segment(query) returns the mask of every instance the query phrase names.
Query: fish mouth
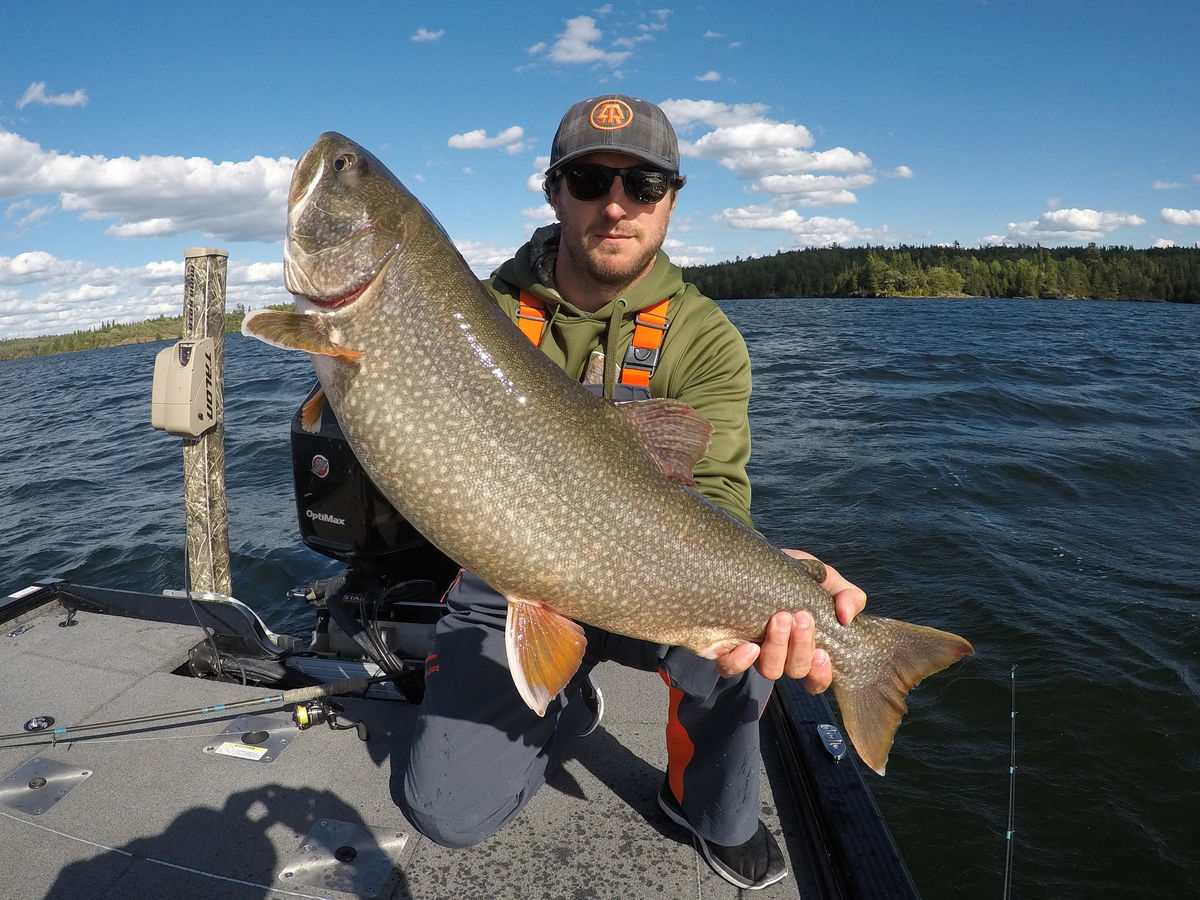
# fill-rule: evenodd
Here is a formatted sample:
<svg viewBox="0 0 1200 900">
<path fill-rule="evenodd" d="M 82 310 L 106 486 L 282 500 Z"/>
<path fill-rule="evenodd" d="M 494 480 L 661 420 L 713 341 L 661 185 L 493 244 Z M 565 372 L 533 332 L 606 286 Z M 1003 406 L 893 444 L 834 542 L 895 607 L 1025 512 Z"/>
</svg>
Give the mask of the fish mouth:
<svg viewBox="0 0 1200 900">
<path fill-rule="evenodd" d="M 304 296 L 305 300 L 325 310 L 333 310 L 350 303 L 357 299 L 373 282 L 376 276 L 372 274 L 358 286 L 342 296 L 329 299 L 325 299 L 309 296 Z"/>
<path fill-rule="evenodd" d="M 343 287 L 333 291 L 323 291 L 319 290 L 305 263 L 317 254 L 299 254 L 299 259 L 288 252 L 285 267 L 285 281 L 295 281 L 295 285 L 286 285 L 296 299 L 326 312 L 332 312 L 349 306 L 362 297 L 385 272 L 401 247 L 399 242 L 388 248 L 375 264 L 371 265 L 365 272 L 348 290 Z"/>
</svg>

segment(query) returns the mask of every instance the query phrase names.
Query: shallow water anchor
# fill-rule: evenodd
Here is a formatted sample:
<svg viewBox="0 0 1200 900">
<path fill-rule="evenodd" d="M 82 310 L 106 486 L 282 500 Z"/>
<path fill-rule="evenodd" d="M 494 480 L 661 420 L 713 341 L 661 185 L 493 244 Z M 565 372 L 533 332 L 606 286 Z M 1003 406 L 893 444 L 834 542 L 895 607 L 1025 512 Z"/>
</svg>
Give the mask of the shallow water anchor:
<svg viewBox="0 0 1200 900">
<path fill-rule="evenodd" d="M 223 379 L 227 252 L 221 249 L 195 247 L 185 250 L 183 341 L 212 340 L 212 377 L 205 376 L 206 404 L 211 402 L 212 426 L 197 437 L 184 436 L 182 440 L 186 521 L 186 548 L 191 591 L 232 595 L 228 542 L 228 520 L 224 468 Z"/>
</svg>

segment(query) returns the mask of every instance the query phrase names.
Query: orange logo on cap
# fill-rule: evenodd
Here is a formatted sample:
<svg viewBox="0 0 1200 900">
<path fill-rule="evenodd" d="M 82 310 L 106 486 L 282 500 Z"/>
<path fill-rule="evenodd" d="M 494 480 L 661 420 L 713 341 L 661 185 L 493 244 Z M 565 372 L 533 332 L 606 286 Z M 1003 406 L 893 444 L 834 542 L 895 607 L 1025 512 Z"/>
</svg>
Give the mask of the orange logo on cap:
<svg viewBox="0 0 1200 900">
<path fill-rule="evenodd" d="M 634 115 L 633 111 L 629 105 L 623 101 L 616 99 L 607 99 L 595 105 L 590 113 L 589 120 L 592 127 L 602 130 L 616 130 L 626 127 L 632 122 Z"/>
</svg>

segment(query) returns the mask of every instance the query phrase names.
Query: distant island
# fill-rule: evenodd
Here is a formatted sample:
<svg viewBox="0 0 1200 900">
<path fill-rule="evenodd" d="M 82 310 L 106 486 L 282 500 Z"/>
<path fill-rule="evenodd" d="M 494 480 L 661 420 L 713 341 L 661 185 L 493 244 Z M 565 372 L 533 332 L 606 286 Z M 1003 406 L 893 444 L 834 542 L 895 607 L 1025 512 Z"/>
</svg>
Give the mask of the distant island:
<svg viewBox="0 0 1200 900">
<path fill-rule="evenodd" d="M 810 297 L 957 297 L 1079 299 L 1200 303 L 1200 248 L 1153 248 L 1100 247 L 1093 243 L 1083 247 L 1053 248 L 1022 246 L 969 249 L 958 246 L 902 246 L 895 248 L 826 248 L 779 252 L 771 256 L 684 268 L 684 278 L 715 299 Z"/>
<path fill-rule="evenodd" d="M 695 283 L 706 294 L 716 300 L 803 297 L 951 297 L 1074 299 L 1200 303 L 1200 248 L 1138 248 L 1089 246 L 1068 248 L 1008 247 L 969 249 L 958 246 L 919 246 L 805 249 L 703 266 L 683 267 L 684 279 Z M 132 324 L 105 323 L 97 328 L 67 334 L 0 340 L 0 360 L 110 347 L 124 344 L 177 339 L 182 335 L 182 316 L 152 319 Z M 240 305 L 226 317 L 226 332 L 239 331 L 245 311 Z M 272 308 L 294 309 L 290 304 Z"/>
</svg>

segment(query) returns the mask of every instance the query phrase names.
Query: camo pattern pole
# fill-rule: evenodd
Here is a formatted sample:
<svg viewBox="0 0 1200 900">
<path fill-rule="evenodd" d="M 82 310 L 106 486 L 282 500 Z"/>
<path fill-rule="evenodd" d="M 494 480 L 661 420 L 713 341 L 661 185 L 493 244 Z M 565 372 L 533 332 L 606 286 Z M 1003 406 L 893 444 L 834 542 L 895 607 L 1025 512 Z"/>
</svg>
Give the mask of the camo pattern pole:
<svg viewBox="0 0 1200 900">
<path fill-rule="evenodd" d="M 186 523 L 186 543 L 191 591 L 232 595 L 228 541 L 228 522 L 224 467 L 223 376 L 227 252 L 219 249 L 197 247 L 185 250 L 184 307 L 183 340 L 197 340 L 208 336 L 214 343 L 212 378 L 205 381 L 211 385 L 215 424 L 198 438 L 183 438 L 183 458 Z"/>
</svg>

